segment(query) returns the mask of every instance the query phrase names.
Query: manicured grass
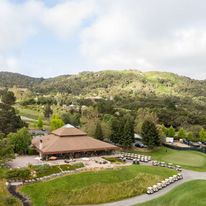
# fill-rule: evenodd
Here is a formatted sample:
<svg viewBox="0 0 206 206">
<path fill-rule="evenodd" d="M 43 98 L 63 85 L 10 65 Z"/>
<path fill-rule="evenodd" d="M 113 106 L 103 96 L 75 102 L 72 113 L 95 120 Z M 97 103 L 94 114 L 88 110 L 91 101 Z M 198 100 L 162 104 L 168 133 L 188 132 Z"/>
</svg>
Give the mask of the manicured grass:
<svg viewBox="0 0 206 206">
<path fill-rule="evenodd" d="M 198 171 L 206 171 L 206 154 L 200 152 L 194 151 L 183 151 L 175 150 L 164 147 L 159 147 L 161 148 L 151 151 L 146 151 L 138 150 L 132 151 L 140 154 L 148 155 L 152 156 L 153 159 L 161 161 L 170 162 L 179 165 L 181 165 L 183 168 Z"/>
<path fill-rule="evenodd" d="M 20 112 L 18 113 L 22 116 L 26 116 L 24 117 L 30 118 L 36 120 L 39 118 L 37 117 L 42 117 L 43 119 L 43 112 L 41 111 L 34 110 L 34 109 L 28 106 L 26 107 L 18 105 L 18 107 L 16 106 L 15 108 Z"/>
<path fill-rule="evenodd" d="M 10 195 L 10 194 L 7 190 L 5 183 L 6 182 L 3 178 L 5 174 L 6 170 L 7 169 L 4 169 L 0 168 L 0 206 L 21 206 L 20 202 Z"/>
<path fill-rule="evenodd" d="M 132 165 L 132 166 L 115 169 L 108 169 L 103 171 L 91 172 L 86 172 L 78 174 L 70 175 L 53 180 L 45 182 L 41 182 L 23 186 L 20 190 L 31 198 L 33 206 L 63 206 L 83 204 L 91 204 L 107 202 L 118 200 L 130 197 L 141 194 L 145 192 L 147 187 L 150 186 L 167 177 L 175 174 L 175 171 L 166 168 L 143 166 Z"/>
<path fill-rule="evenodd" d="M 205 196 L 206 181 L 204 180 L 194 180 L 196 181 L 192 181 L 185 183 L 178 187 L 174 189 L 170 192 L 162 197 L 156 199 L 142 204 L 138 204 L 138 206 L 181 206 L 185 205 L 190 206 L 205 206 L 206 204 L 206 194 Z"/>
</svg>

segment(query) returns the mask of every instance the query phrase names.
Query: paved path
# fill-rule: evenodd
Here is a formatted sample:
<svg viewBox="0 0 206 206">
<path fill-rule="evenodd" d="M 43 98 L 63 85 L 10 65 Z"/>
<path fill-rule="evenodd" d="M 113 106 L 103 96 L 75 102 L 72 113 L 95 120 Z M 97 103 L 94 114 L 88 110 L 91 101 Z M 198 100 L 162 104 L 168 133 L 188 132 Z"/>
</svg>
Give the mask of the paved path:
<svg viewBox="0 0 206 206">
<path fill-rule="evenodd" d="M 182 174 L 183 174 L 184 179 L 178 181 L 170 185 L 163 189 L 158 192 L 151 195 L 144 194 L 142 195 L 127 199 L 115 202 L 102 204 L 92 205 L 95 206 L 130 206 L 148 201 L 154 199 L 163 195 L 167 193 L 177 186 L 180 185 L 185 182 L 192 180 L 202 179 L 206 180 L 206 172 L 196 172 L 188 170 L 183 170 Z"/>
</svg>

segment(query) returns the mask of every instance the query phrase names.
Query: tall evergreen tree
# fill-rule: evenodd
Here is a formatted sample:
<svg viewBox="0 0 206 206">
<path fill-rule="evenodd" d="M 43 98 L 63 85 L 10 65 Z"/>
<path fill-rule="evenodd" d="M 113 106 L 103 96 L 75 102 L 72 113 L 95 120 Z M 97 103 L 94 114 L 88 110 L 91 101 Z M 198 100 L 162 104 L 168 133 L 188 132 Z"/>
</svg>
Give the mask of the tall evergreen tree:
<svg viewBox="0 0 206 206">
<path fill-rule="evenodd" d="M 131 119 L 129 118 L 127 118 L 123 128 L 124 128 L 122 137 L 121 141 L 121 145 L 124 147 L 130 147 L 134 141 L 134 132 L 133 123 Z"/>
<path fill-rule="evenodd" d="M 15 104 L 16 98 L 14 95 L 14 93 L 10 91 L 4 90 L 2 93 L 1 99 L 2 103 L 9 105 L 11 105 Z"/>
<path fill-rule="evenodd" d="M 168 130 L 168 136 L 170 137 L 174 137 L 175 135 L 175 130 L 172 125 L 171 125 L 169 129 Z"/>
<path fill-rule="evenodd" d="M 47 104 L 44 109 L 44 114 L 45 118 L 49 119 L 53 113 L 53 109 L 52 111 L 50 104 Z"/>
<path fill-rule="evenodd" d="M 41 117 L 39 117 L 37 121 L 37 125 L 38 129 L 43 129 L 43 121 Z"/>
<path fill-rule="evenodd" d="M 18 128 L 19 129 L 25 126 L 27 125 L 21 120 L 20 116 L 16 115 L 15 109 L 9 105 L 7 104 L 0 103 L 0 133 L 9 134 L 11 132 L 16 132 Z"/>
<path fill-rule="evenodd" d="M 95 134 L 95 138 L 101 140 L 103 140 L 103 134 L 100 122 L 98 121 L 96 125 Z"/>
<path fill-rule="evenodd" d="M 118 143 L 119 139 L 119 122 L 117 118 L 118 117 L 114 117 L 112 120 L 111 124 L 112 132 L 111 137 L 111 141 L 116 144 Z"/>
<path fill-rule="evenodd" d="M 206 140 L 206 132 L 204 128 L 202 128 L 199 133 L 199 137 L 200 141 L 205 142 Z"/>
<path fill-rule="evenodd" d="M 182 139 L 187 137 L 186 130 L 185 132 L 184 128 L 180 128 L 178 132 L 178 137 Z"/>
<path fill-rule="evenodd" d="M 153 148 L 153 147 L 161 145 L 160 144 L 160 140 L 159 136 L 158 131 L 154 123 L 150 121 L 147 121 L 147 120 L 143 123 L 142 130 L 141 134 L 143 139 L 143 143 L 147 145 L 149 148 Z"/>
</svg>

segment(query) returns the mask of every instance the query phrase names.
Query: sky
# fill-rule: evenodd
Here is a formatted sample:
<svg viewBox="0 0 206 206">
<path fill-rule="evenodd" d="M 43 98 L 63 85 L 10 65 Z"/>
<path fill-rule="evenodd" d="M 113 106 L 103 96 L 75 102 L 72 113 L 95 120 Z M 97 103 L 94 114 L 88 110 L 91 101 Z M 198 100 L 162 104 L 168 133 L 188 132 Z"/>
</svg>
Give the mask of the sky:
<svg viewBox="0 0 206 206">
<path fill-rule="evenodd" d="M 198 79 L 206 79 L 206 0 L 88 0 L 0 0 L 0 71 L 5 71 L 16 72 L 36 77 L 51 77 L 64 74 L 74 74 L 83 71 L 96 71 L 108 69 L 135 69 L 143 71 L 151 71 L 151 70 L 172 72 Z"/>
</svg>

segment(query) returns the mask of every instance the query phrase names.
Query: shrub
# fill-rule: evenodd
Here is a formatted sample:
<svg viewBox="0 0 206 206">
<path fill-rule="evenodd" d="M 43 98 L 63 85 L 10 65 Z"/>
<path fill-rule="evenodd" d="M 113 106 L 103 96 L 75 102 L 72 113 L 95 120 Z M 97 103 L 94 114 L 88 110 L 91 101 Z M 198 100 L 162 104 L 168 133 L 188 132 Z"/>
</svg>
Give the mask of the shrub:
<svg viewBox="0 0 206 206">
<path fill-rule="evenodd" d="M 73 170 L 84 167 L 84 165 L 81 161 L 80 163 L 77 163 L 70 165 L 71 164 L 63 165 L 60 166 L 62 170 Z"/>
<path fill-rule="evenodd" d="M 6 176 L 7 179 L 10 180 L 22 180 L 29 179 L 31 174 L 29 169 L 27 168 L 23 168 L 21 169 L 14 169 L 7 171 Z"/>
</svg>

